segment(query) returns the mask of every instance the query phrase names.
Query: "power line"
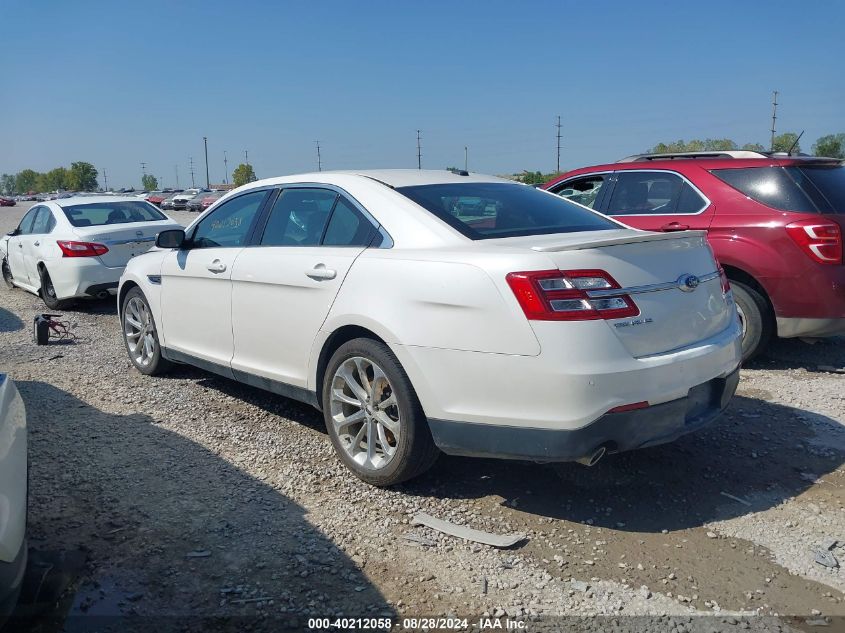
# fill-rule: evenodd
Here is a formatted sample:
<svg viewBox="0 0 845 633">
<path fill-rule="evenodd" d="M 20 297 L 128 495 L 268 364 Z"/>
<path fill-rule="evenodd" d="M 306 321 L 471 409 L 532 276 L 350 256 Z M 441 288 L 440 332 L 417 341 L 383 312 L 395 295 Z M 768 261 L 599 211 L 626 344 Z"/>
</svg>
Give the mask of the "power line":
<svg viewBox="0 0 845 633">
<path fill-rule="evenodd" d="M 320 143 L 318 139 L 316 142 L 317 161 L 318 163 L 318 171 L 322 171 L 321 154 Z"/>
<path fill-rule="evenodd" d="M 420 130 L 417 130 L 417 151 L 418 165 L 418 169 L 421 169 L 421 141 Z"/>
<path fill-rule="evenodd" d="M 776 111 L 778 103 L 777 102 L 778 91 L 773 91 L 773 97 L 772 104 L 773 106 L 772 119 L 771 140 L 770 151 L 774 151 L 776 128 Z"/>
<path fill-rule="evenodd" d="M 557 136 L 556 134 L 557 142 L 557 165 L 556 172 L 560 174 L 560 163 L 561 141 L 561 118 L 558 114 L 556 128 L 557 126 Z"/>
</svg>

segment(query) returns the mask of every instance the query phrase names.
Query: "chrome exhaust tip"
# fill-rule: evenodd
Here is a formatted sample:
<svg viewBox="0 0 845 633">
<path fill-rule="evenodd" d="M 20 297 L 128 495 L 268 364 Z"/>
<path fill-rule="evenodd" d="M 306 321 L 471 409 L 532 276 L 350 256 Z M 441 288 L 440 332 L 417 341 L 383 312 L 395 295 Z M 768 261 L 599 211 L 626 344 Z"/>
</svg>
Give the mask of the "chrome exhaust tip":
<svg viewBox="0 0 845 633">
<path fill-rule="evenodd" d="M 582 457 L 574 461 L 580 464 L 587 466 L 594 466 L 606 453 L 606 446 L 598 446 L 592 454 Z"/>
</svg>

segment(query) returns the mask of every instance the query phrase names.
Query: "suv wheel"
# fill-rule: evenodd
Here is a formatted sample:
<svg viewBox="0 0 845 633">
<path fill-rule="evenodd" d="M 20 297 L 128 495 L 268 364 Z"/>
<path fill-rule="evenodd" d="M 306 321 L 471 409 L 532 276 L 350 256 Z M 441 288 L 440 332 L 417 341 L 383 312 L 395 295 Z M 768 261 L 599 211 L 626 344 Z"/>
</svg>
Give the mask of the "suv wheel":
<svg viewBox="0 0 845 633">
<path fill-rule="evenodd" d="M 742 359 L 745 363 L 764 351 L 768 345 L 773 332 L 773 317 L 767 301 L 756 289 L 735 280 L 730 280 L 742 327 Z"/>
<path fill-rule="evenodd" d="M 362 480 L 375 486 L 389 486 L 415 477 L 431 467 L 439 454 L 431 436 L 422 408 L 405 372 L 389 348 L 382 343 L 370 339 L 358 338 L 343 344 L 333 355 L 328 365 L 323 382 L 322 401 L 325 421 L 329 435 L 336 451 L 345 465 Z"/>
</svg>

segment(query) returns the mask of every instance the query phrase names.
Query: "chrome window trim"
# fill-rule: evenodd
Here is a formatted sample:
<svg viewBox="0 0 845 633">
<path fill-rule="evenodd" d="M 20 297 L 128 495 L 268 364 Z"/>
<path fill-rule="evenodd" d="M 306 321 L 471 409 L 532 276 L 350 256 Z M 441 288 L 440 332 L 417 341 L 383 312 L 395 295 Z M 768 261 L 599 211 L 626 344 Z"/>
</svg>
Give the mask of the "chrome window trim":
<svg viewBox="0 0 845 633">
<path fill-rule="evenodd" d="M 617 175 L 624 173 L 666 173 L 675 175 L 679 177 L 685 182 L 705 201 L 705 205 L 698 211 L 694 213 L 655 213 L 633 214 L 624 214 L 612 215 L 609 208 L 603 211 L 604 214 L 614 218 L 621 217 L 656 217 L 679 216 L 692 217 L 701 215 L 711 206 L 712 202 L 700 189 L 685 176 L 679 172 L 667 169 L 625 169 L 612 172 Z M 614 184 L 614 192 L 618 180 Z M 595 172 L 598 173 L 611 173 L 609 172 Z M 608 207 L 610 202 L 608 198 Z M 612 190 L 611 199 L 613 194 Z"/>
<path fill-rule="evenodd" d="M 679 285 L 678 280 L 675 281 L 624 288 L 600 290 L 591 290 L 586 293 L 589 298 L 605 298 L 649 293 L 673 289 L 678 289 Z M 699 282 L 704 283 L 719 278 L 720 274 L 718 270 L 698 277 Z"/>
</svg>

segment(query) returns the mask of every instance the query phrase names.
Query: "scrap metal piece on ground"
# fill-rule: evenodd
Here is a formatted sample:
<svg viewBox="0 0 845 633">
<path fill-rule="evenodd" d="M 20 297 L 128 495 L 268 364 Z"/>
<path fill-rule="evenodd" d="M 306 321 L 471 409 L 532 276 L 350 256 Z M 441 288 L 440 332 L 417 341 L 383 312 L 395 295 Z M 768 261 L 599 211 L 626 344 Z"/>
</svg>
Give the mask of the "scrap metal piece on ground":
<svg viewBox="0 0 845 633">
<path fill-rule="evenodd" d="M 819 548 L 813 550 L 814 555 L 814 559 L 816 563 L 829 568 L 835 569 L 839 567 L 839 563 L 834 554 L 827 550 Z"/>
<path fill-rule="evenodd" d="M 719 493 L 722 494 L 721 495 L 738 502 L 750 507 L 753 504 L 739 497 L 733 495 L 723 491 Z"/>
<path fill-rule="evenodd" d="M 424 525 L 438 531 L 460 538 L 500 548 L 510 547 L 524 540 L 527 536 L 521 533 L 506 535 L 499 535 L 470 528 L 439 519 L 425 513 L 419 513 L 412 519 L 412 525 Z"/>
</svg>

